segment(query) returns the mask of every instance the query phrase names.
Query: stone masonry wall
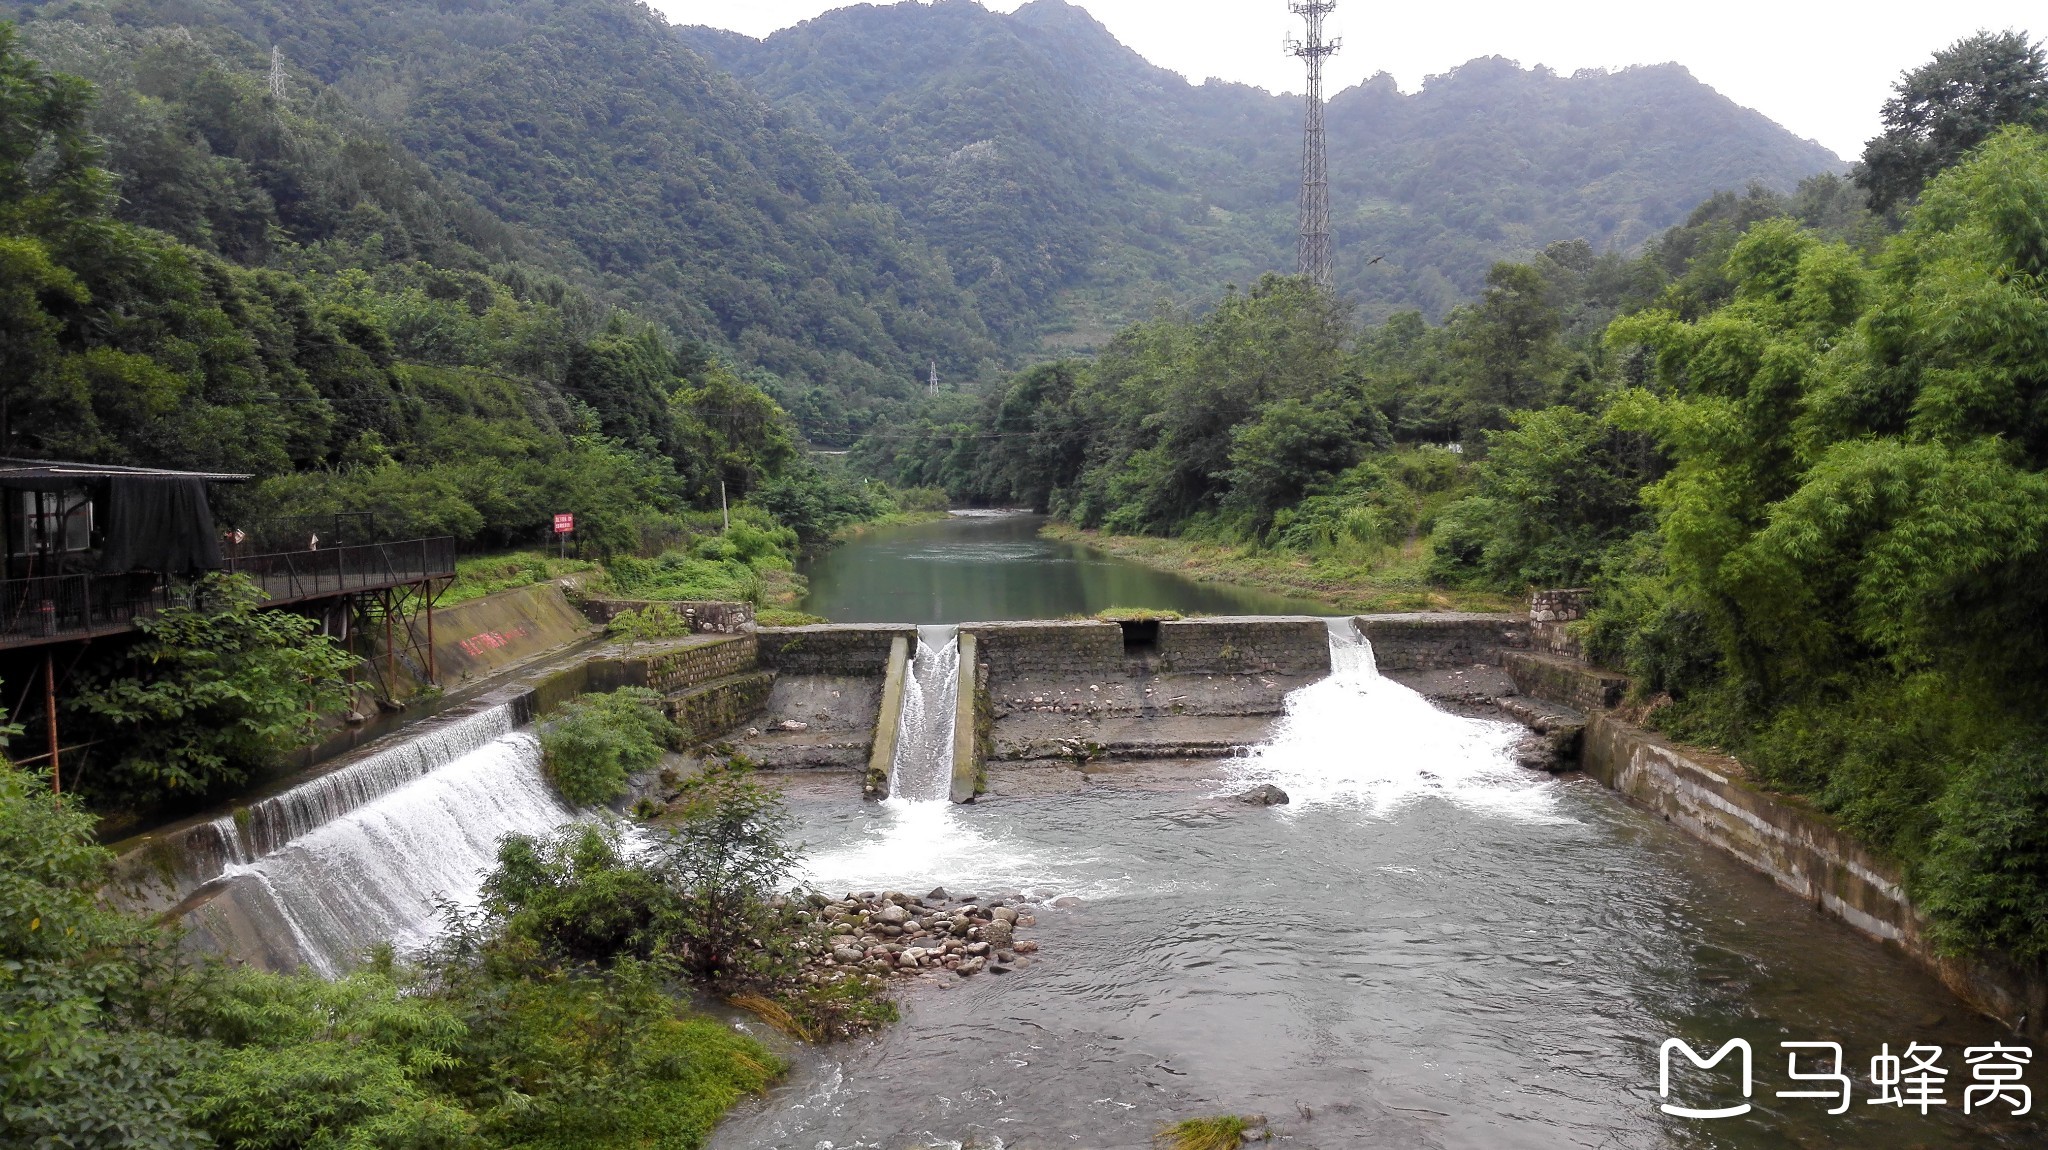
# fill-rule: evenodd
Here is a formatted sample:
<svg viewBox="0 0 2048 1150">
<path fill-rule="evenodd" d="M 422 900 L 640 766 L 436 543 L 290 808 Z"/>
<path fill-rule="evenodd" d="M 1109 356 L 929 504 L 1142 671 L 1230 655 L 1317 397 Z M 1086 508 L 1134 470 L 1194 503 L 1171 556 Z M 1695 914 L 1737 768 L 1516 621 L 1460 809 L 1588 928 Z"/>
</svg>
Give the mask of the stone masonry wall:
<svg viewBox="0 0 2048 1150">
<path fill-rule="evenodd" d="M 731 636 L 694 638 L 612 648 L 591 661 L 592 689 L 607 690 L 630 686 L 650 688 L 667 695 L 715 679 L 755 668 L 757 661 L 757 638 L 749 632 Z"/>
<path fill-rule="evenodd" d="M 1224 617 L 1162 622 L 1160 626 L 1158 652 L 1161 669 L 1177 673 L 1258 673 L 1296 675 L 1325 675 L 1330 671 L 1328 626 L 1322 619 L 1311 617 Z"/>
<path fill-rule="evenodd" d="M 892 639 L 905 638 L 913 654 L 918 640 L 916 627 L 893 624 L 824 624 L 798 627 L 765 627 L 757 629 L 760 665 L 786 675 L 870 675 L 880 677 L 887 673 Z"/>
<path fill-rule="evenodd" d="M 1357 616 L 1355 621 L 1361 633 L 1371 643 L 1376 667 L 1382 671 L 1406 671 L 1469 667 L 1476 664 L 1499 665 L 1504 651 L 1525 648 L 1529 645 L 1528 621 L 1520 616 L 1507 614 L 1403 613 Z"/>
<path fill-rule="evenodd" d="M 754 671 L 717 680 L 668 697 L 664 705 L 672 718 L 683 726 L 698 740 L 710 739 L 739 727 L 763 709 L 776 678 L 773 672 Z"/>
<path fill-rule="evenodd" d="M 1552 589 L 1533 592 L 1529 616 L 1531 645 L 1534 649 L 1552 654 L 1574 658 L 1582 657 L 1582 650 L 1578 638 L 1570 633 L 1569 624 L 1584 619 L 1591 604 L 1592 591 L 1585 589 Z"/>
<path fill-rule="evenodd" d="M 1573 660 L 1537 652 L 1518 651 L 1504 653 L 1501 664 L 1522 693 L 1589 713 L 1619 706 L 1628 688 L 1628 681 L 1625 677 Z"/>
<path fill-rule="evenodd" d="M 1022 678 L 1061 678 L 1085 680 L 1120 673 L 1124 662 L 1123 630 L 1116 624 L 1094 621 L 1045 621 L 966 624 L 961 630 L 976 636 L 979 662 L 988 667 L 990 682 L 998 693 L 1006 683 Z"/>
</svg>

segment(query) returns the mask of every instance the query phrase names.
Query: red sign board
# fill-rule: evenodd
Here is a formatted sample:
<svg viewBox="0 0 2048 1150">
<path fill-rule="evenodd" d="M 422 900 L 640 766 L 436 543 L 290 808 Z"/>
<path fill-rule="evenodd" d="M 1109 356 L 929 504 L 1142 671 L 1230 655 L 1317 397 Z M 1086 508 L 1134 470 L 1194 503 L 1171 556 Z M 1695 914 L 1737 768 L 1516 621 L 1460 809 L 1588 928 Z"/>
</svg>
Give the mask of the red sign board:
<svg viewBox="0 0 2048 1150">
<path fill-rule="evenodd" d="M 554 532 L 558 534 L 566 534 L 572 532 L 574 527 L 574 514 L 554 514 Z"/>
</svg>

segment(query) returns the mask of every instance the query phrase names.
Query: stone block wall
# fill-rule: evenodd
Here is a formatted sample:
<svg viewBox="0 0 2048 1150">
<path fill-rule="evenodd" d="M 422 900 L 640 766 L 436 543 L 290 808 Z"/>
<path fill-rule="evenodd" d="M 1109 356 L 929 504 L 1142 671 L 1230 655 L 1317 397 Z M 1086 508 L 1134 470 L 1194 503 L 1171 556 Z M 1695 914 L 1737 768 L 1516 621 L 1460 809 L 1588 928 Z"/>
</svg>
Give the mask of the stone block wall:
<svg viewBox="0 0 2048 1150">
<path fill-rule="evenodd" d="M 1426 613 L 1359 615 L 1355 620 L 1361 634 L 1371 643 L 1375 665 L 1381 671 L 1415 671 L 1502 664 L 1503 652 L 1524 649 L 1530 645 L 1528 620 L 1515 614 Z"/>
<path fill-rule="evenodd" d="M 1160 669 L 1176 673 L 1256 673 L 1322 676 L 1330 671 L 1328 627 L 1322 618 L 1304 617 L 1223 617 L 1161 622 L 1157 649 Z"/>
<path fill-rule="evenodd" d="M 760 665 L 783 674 L 883 676 L 888 669 L 892 640 L 903 637 L 914 654 L 918 639 L 916 627 L 896 624 L 823 624 L 797 627 L 764 627 L 756 630 Z"/>
<path fill-rule="evenodd" d="M 665 701 L 665 708 L 673 719 L 685 727 L 698 740 L 712 739 L 742 725 L 762 710 L 773 686 L 775 675 L 764 670 L 733 675 L 671 695 Z"/>
<path fill-rule="evenodd" d="M 1589 713 L 1619 706 L 1630 685 L 1625 677 L 1578 661 L 1538 652 L 1521 651 L 1505 653 L 1501 663 L 1522 693 Z"/>
<path fill-rule="evenodd" d="M 1008 682 L 1023 678 L 1101 678 L 1120 672 L 1125 660 L 1123 629 L 1116 624 L 1096 621 L 1042 621 L 1022 622 L 973 623 L 962 626 L 963 633 L 976 636 L 979 662 L 987 667 L 992 689 L 1000 693 Z"/>
<path fill-rule="evenodd" d="M 1531 644 L 1534 649 L 1566 657 L 1577 658 L 1582 656 L 1581 645 L 1577 637 L 1570 633 L 1569 625 L 1584 618 L 1591 606 L 1592 591 L 1583 588 L 1540 590 L 1533 593 L 1529 616 Z"/>
<path fill-rule="evenodd" d="M 720 601 L 695 601 L 637 600 L 591 597 L 583 599 L 580 605 L 584 614 L 591 622 L 601 626 L 607 625 L 618 615 L 629 610 L 641 610 L 658 604 L 668 608 L 689 622 L 694 633 L 734 634 L 743 631 L 754 622 L 755 610 L 751 603 Z"/>
<path fill-rule="evenodd" d="M 609 690 L 627 686 L 644 687 L 668 694 L 756 667 L 758 640 L 752 632 L 729 636 L 691 638 L 613 648 L 591 661 L 591 690 Z"/>
</svg>

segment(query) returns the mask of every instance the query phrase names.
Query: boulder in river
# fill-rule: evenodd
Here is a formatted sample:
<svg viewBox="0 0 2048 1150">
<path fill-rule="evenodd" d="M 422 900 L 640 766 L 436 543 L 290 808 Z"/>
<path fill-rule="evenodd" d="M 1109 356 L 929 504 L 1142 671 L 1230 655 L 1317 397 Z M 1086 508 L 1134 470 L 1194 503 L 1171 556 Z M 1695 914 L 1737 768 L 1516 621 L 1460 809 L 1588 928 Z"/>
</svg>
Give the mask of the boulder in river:
<svg viewBox="0 0 2048 1150">
<path fill-rule="evenodd" d="M 1273 784 L 1268 783 L 1259 785 L 1236 796 L 1237 800 L 1242 803 L 1261 806 L 1282 805 L 1289 803 L 1290 799 L 1286 792 Z"/>
<path fill-rule="evenodd" d="M 941 887 L 935 888 L 925 896 L 927 901 L 941 903 L 948 901 L 949 897 L 948 893 L 945 888 Z"/>
</svg>

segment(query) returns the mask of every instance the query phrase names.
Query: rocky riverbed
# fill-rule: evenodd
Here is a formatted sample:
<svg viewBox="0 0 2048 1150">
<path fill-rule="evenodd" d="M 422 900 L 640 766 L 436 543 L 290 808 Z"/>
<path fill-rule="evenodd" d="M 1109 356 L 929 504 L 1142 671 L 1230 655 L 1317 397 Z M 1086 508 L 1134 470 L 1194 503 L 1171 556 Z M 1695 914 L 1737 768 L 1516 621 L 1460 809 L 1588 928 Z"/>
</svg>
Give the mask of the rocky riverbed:
<svg viewBox="0 0 2048 1150">
<path fill-rule="evenodd" d="M 879 978 L 957 979 L 987 973 L 1002 974 L 1032 963 L 1038 943 L 1018 937 L 1018 932 L 1036 925 L 1037 898 L 1013 891 L 984 897 L 951 895 L 941 887 L 922 897 L 896 892 L 849 894 L 839 900 L 813 895 L 806 914 L 826 932 L 827 942 L 815 965 L 834 972 L 856 971 Z"/>
</svg>

